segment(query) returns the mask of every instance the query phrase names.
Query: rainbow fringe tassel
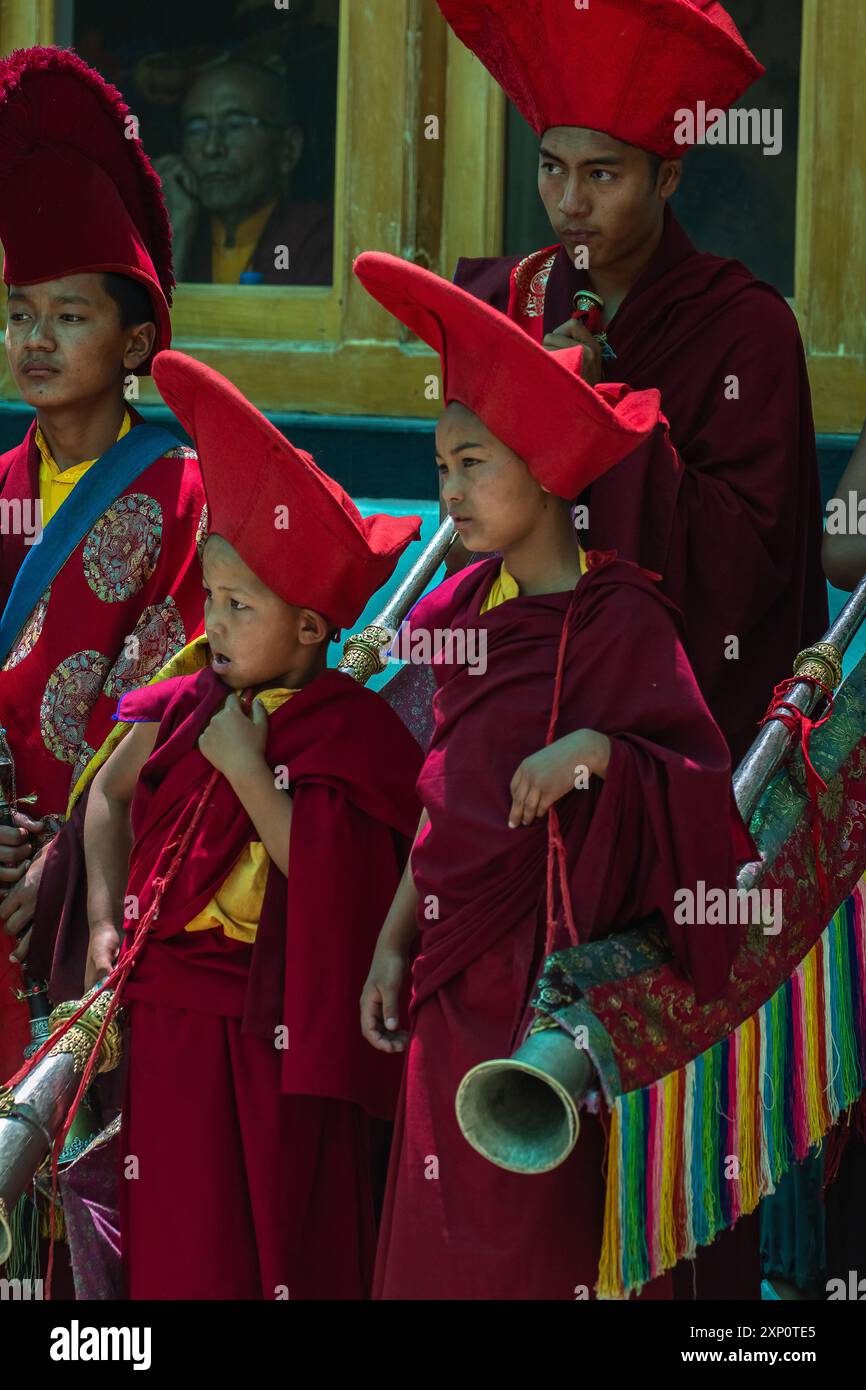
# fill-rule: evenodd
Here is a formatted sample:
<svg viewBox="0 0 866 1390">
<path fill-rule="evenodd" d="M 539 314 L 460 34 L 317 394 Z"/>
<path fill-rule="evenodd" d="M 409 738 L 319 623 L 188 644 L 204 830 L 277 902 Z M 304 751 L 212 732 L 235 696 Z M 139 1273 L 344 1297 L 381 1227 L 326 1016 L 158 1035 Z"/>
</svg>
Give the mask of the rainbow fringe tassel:
<svg viewBox="0 0 866 1390">
<path fill-rule="evenodd" d="M 611 1112 L 604 1232 L 597 1293 L 600 1298 L 623 1298 L 712 1241 L 718 1233 L 754 1210 L 792 1164 L 803 1159 L 861 1094 L 866 1076 L 866 890 L 862 881 L 840 908 L 791 978 L 753 1015 L 727 1037 L 681 1069 L 645 1088 L 617 1097 Z"/>
</svg>

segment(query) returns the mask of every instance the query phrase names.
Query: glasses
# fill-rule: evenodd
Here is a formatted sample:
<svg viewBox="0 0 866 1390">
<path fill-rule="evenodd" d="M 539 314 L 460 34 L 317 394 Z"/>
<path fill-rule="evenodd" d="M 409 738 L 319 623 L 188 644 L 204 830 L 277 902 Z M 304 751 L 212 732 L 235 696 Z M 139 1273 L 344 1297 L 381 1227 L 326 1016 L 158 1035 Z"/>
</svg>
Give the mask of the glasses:
<svg viewBox="0 0 866 1390">
<path fill-rule="evenodd" d="M 254 129 L 263 128 L 273 130 L 283 129 L 278 123 L 257 116 L 240 113 L 234 113 L 213 122 L 203 117 L 191 118 L 182 124 L 182 132 L 185 140 L 195 143 L 205 142 L 213 129 L 229 141 L 241 140 Z"/>
</svg>

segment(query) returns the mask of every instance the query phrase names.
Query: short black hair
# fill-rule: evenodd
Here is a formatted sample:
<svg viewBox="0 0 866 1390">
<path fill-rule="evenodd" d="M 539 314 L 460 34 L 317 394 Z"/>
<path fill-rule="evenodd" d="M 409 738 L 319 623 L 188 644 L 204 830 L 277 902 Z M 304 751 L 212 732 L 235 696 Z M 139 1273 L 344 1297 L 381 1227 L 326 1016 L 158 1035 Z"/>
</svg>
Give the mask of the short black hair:
<svg viewBox="0 0 866 1390">
<path fill-rule="evenodd" d="M 651 152 L 647 152 L 651 184 L 654 188 L 657 182 L 660 170 L 664 161 L 663 157 Z"/>
<path fill-rule="evenodd" d="M 144 285 L 131 277 L 111 272 L 104 272 L 103 277 L 104 290 L 117 305 L 122 328 L 145 323 L 156 323 L 156 316 L 150 294 Z"/>
</svg>

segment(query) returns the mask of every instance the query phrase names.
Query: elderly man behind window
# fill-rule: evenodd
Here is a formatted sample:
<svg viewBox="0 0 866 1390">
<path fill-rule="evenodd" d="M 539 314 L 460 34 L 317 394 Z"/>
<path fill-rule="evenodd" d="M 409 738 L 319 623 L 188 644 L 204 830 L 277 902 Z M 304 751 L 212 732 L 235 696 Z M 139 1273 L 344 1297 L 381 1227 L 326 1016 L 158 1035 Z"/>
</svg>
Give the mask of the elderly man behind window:
<svg viewBox="0 0 866 1390">
<path fill-rule="evenodd" d="M 278 72 L 229 59 L 201 73 L 192 86 L 181 108 L 181 151 L 157 160 L 172 224 L 177 279 L 201 283 L 237 284 L 245 273 L 253 272 L 266 284 L 326 284 L 331 282 L 332 244 L 332 210 L 318 203 L 291 201 L 291 177 L 302 156 L 304 136 L 294 117 L 287 85 Z"/>
</svg>

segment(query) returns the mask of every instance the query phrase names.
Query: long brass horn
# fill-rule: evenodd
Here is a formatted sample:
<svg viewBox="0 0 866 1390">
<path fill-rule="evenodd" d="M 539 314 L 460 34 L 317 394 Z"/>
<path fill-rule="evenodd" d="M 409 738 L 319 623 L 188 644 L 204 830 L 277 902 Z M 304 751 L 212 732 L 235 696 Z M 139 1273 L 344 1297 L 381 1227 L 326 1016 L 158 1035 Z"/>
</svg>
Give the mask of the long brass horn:
<svg viewBox="0 0 866 1390">
<path fill-rule="evenodd" d="M 53 1141 L 63 1124 L 78 1086 L 81 1074 L 97 1041 L 112 995 L 106 990 L 96 996 L 87 1011 L 65 1034 L 14 1090 L 0 1086 L 0 1266 L 12 1253 L 12 1234 L 8 1218 L 20 1196 L 29 1187 L 34 1173 L 51 1149 Z M 101 1042 L 96 1073 L 110 1070 L 117 1065 L 121 1052 L 120 1016 L 116 1014 Z M 80 1001 L 71 1001 L 55 1008 L 49 1021 L 49 1031 L 53 1032 L 77 1011 Z"/>
<path fill-rule="evenodd" d="M 586 1052 L 562 1029 L 555 1027 L 532 1031 L 510 1059 L 497 1059 L 479 1063 L 464 1076 L 456 1096 L 456 1115 L 463 1135 L 475 1150 L 500 1168 L 527 1174 L 544 1173 L 560 1165 L 574 1148 L 579 1132 L 578 1100 L 586 1089 L 591 1075 L 591 1064 Z"/>
</svg>

